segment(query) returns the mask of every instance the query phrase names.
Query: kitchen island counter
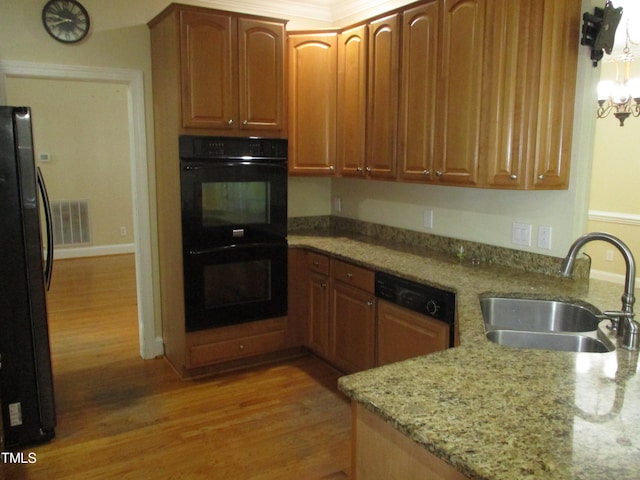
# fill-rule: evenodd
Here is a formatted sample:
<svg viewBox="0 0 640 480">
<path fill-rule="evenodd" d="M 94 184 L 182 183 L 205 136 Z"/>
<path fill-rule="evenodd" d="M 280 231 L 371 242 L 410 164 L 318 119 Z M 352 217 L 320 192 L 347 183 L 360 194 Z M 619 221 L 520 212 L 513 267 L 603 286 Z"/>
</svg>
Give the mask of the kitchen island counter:
<svg viewBox="0 0 640 480">
<path fill-rule="evenodd" d="M 533 479 L 637 479 L 640 471 L 640 380 L 637 375 L 637 354 L 620 349 L 606 354 L 573 353 L 510 348 L 494 344 L 485 338 L 479 296 L 486 293 L 518 294 L 533 297 L 586 301 L 601 310 L 619 309 L 622 286 L 597 280 L 577 281 L 486 264 L 475 265 L 438 253 L 369 242 L 349 237 L 289 235 L 290 247 L 304 247 L 365 266 L 450 290 L 456 293 L 460 347 L 342 377 L 338 386 L 347 396 L 444 461 L 470 478 L 498 480 Z"/>
</svg>

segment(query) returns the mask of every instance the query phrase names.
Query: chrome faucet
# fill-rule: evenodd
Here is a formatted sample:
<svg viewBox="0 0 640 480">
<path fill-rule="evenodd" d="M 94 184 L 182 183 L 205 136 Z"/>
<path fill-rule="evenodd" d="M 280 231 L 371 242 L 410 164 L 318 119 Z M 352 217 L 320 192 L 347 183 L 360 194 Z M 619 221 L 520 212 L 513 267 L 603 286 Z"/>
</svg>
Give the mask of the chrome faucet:
<svg viewBox="0 0 640 480">
<path fill-rule="evenodd" d="M 634 319 L 633 306 L 635 302 L 635 280 L 636 272 L 635 261 L 632 253 L 626 244 L 616 237 L 607 233 L 596 232 L 586 234 L 578 238 L 571 246 L 561 266 L 561 274 L 566 277 L 570 276 L 573 269 L 575 259 L 580 249 L 587 243 L 594 240 L 602 240 L 615 246 L 621 253 L 625 259 L 626 267 L 625 287 L 622 297 L 622 311 L 608 311 L 604 312 L 607 317 L 611 318 L 614 326 L 617 330 L 617 336 L 622 338 L 622 348 L 629 350 L 638 350 L 640 342 L 640 326 Z"/>
</svg>

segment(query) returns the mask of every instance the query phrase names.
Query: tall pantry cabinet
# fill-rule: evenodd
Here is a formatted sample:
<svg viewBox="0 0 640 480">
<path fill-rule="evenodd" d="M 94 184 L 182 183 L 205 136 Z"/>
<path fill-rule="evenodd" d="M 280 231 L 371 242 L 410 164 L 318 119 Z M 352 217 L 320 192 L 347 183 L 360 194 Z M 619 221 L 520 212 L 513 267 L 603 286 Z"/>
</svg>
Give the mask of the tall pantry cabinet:
<svg viewBox="0 0 640 480">
<path fill-rule="evenodd" d="M 286 318 L 262 323 L 260 327 L 236 326 L 205 333 L 185 331 L 180 192 L 180 164 L 178 146 L 179 135 L 258 136 L 286 138 L 285 65 L 285 21 L 172 3 L 150 22 L 154 113 L 157 221 L 162 321 L 166 357 L 182 377 L 214 364 L 220 364 L 228 360 L 259 353 L 264 343 L 259 338 L 285 334 Z M 233 352 L 228 355 L 210 356 L 211 351 L 231 351 L 212 347 L 217 341 L 225 345 L 258 345 L 253 349 L 245 348 L 243 353 Z"/>
</svg>

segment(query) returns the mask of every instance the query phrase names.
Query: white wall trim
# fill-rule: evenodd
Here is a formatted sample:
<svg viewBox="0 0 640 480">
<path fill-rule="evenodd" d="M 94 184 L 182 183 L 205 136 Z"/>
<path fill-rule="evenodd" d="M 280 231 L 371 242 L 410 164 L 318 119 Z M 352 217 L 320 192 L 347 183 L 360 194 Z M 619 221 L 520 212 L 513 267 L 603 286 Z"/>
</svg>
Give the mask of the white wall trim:
<svg viewBox="0 0 640 480">
<path fill-rule="evenodd" d="M 142 358 L 153 358 L 163 354 L 163 340 L 155 335 L 155 310 L 154 306 L 150 216 L 148 178 L 148 161 L 147 157 L 143 76 L 142 71 L 138 70 L 68 65 L 63 65 L 0 60 L 0 104 L 6 104 L 6 77 L 74 80 L 125 84 L 128 88 L 128 106 L 130 138 L 131 177 L 132 185 L 136 273 L 140 351 Z"/>
<path fill-rule="evenodd" d="M 597 221 L 606 223 L 630 225 L 635 226 L 640 226 L 640 215 L 595 210 L 589 210 L 588 217 L 589 221 Z"/>
<path fill-rule="evenodd" d="M 54 251 L 54 259 L 56 260 L 102 256 L 128 254 L 135 253 L 135 246 L 134 242 L 129 244 L 119 244 L 99 246 L 71 247 L 73 248 L 56 248 Z"/>
<path fill-rule="evenodd" d="M 621 285 L 625 285 L 625 275 L 619 274 L 598 270 L 590 269 L 590 278 L 609 282 Z M 640 277 L 636 277 L 635 281 L 636 285 L 640 285 Z"/>
</svg>

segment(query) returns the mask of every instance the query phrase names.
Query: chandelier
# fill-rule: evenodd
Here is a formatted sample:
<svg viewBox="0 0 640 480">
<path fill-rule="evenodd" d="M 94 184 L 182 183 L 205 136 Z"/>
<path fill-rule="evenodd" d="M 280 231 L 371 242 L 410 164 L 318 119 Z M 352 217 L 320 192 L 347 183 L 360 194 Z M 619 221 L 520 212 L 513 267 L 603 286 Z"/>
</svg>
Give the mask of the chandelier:
<svg viewBox="0 0 640 480">
<path fill-rule="evenodd" d="M 628 117 L 632 116 L 636 117 L 640 116 L 640 78 L 629 78 L 631 64 L 635 58 L 629 48 L 630 40 L 627 28 L 626 42 L 623 52 L 619 59 L 615 61 L 616 67 L 616 77 L 615 81 L 609 80 L 601 81 L 598 85 L 598 100 L 597 117 L 602 118 L 606 117 L 613 111 L 614 116 L 619 120 L 621 127 L 624 126 L 624 122 Z"/>
</svg>

